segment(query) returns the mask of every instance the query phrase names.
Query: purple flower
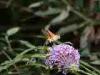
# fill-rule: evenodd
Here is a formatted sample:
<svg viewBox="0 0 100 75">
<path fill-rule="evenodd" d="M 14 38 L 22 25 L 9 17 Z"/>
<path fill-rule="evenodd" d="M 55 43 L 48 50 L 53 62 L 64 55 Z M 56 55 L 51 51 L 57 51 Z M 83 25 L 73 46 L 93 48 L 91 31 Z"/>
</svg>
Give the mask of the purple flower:
<svg viewBox="0 0 100 75">
<path fill-rule="evenodd" d="M 73 67 L 74 64 L 76 68 L 77 67 L 78 69 L 79 65 L 80 55 L 77 49 L 74 48 L 74 47 L 67 44 L 62 43 L 64 44 L 54 45 L 54 46 L 49 48 L 48 51 L 49 49 L 49 54 L 48 52 L 49 55 L 46 60 L 45 62 L 46 66 L 47 64 L 48 66 L 53 68 L 55 66 L 59 69 L 64 70 L 65 69 L 69 69 Z"/>
</svg>

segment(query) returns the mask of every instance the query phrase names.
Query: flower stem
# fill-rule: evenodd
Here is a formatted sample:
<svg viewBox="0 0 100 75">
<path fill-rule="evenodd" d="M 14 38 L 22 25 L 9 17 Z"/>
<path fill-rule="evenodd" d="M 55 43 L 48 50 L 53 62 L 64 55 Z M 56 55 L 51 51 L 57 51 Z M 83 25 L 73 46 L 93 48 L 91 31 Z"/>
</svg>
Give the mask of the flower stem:
<svg viewBox="0 0 100 75">
<path fill-rule="evenodd" d="M 88 73 L 82 70 L 78 70 L 79 72 L 84 74 L 87 75 L 93 75 L 90 73 Z"/>
<path fill-rule="evenodd" d="M 81 60 L 80 59 L 80 63 L 92 69 L 98 73 L 100 74 L 100 70 L 98 70 L 98 69 L 93 67 L 87 63 Z"/>
<path fill-rule="evenodd" d="M 95 75 L 98 75 L 93 71 L 92 71 L 85 66 L 81 64 L 79 65 L 87 71 L 87 72 L 92 73 Z"/>
</svg>

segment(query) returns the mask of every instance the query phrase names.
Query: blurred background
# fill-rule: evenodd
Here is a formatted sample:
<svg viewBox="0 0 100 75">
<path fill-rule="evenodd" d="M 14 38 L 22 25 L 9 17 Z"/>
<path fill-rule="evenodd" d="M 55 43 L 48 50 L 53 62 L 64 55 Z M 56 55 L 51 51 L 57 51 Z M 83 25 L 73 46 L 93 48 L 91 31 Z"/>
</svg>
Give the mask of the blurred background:
<svg viewBox="0 0 100 75">
<path fill-rule="evenodd" d="M 48 26 L 50 31 L 55 34 L 59 34 L 61 38 L 58 40 L 61 42 L 72 42 L 74 47 L 79 49 L 79 51 L 81 55 L 81 59 L 90 65 L 94 68 L 100 69 L 100 0 L 0 0 L 0 75 L 49 75 L 47 68 L 45 71 L 45 65 L 41 65 L 43 64 L 43 59 L 45 56 L 44 54 L 46 50 L 46 46 L 44 46 L 46 40 L 44 35 L 43 32 L 47 27 L 48 29 Z"/>
</svg>

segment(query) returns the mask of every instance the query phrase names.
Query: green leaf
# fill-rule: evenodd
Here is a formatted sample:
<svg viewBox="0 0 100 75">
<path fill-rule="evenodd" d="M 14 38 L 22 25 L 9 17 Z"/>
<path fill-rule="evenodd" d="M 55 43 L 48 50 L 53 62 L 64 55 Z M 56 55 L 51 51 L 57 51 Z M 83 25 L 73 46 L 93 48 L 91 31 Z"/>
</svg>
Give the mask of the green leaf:
<svg viewBox="0 0 100 75">
<path fill-rule="evenodd" d="M 33 8 L 41 6 L 43 3 L 42 1 L 34 3 L 33 3 L 29 5 L 29 8 Z"/>
<path fill-rule="evenodd" d="M 25 53 L 26 54 L 28 52 L 33 50 L 33 48 L 29 49 L 28 49 L 17 55 L 14 59 L 10 61 L 6 61 L 1 64 L 3 65 L 0 65 L 0 72 L 8 68 L 18 62 L 21 61 Z"/>
<path fill-rule="evenodd" d="M 58 34 L 62 34 L 61 35 L 66 33 L 71 32 L 79 28 L 79 26 L 75 24 L 71 25 L 69 25 L 65 27 L 60 28 L 60 31 L 59 29 Z"/>
<path fill-rule="evenodd" d="M 99 75 L 100 74 L 100 70 L 92 66 L 86 62 L 85 62 L 81 60 L 80 59 L 80 64 L 82 64 L 87 67 L 93 70 L 94 72 L 95 70 L 98 74 Z"/>
<path fill-rule="evenodd" d="M 80 38 L 80 47 L 83 51 L 82 51 L 83 53 L 82 54 L 85 54 L 85 56 L 89 56 L 90 55 L 90 43 L 89 42 L 91 38 L 90 34 L 92 29 L 94 28 L 92 26 L 87 26 L 84 30 Z M 90 37 L 89 36 L 90 36 Z M 85 53 L 86 53 L 86 54 Z"/>
<path fill-rule="evenodd" d="M 96 65 L 100 65 L 100 60 L 96 60 L 92 62 L 91 63 L 91 64 Z"/>
<path fill-rule="evenodd" d="M 48 68 L 44 65 L 39 63 L 33 63 L 32 65 L 39 67 L 44 67 L 46 69 Z"/>
<path fill-rule="evenodd" d="M 10 61 L 6 60 L 8 61 L 5 61 L 2 63 L 0 65 L 2 65 L 2 66 L 10 63 Z"/>
<path fill-rule="evenodd" d="M 19 31 L 21 29 L 19 27 L 16 27 L 12 28 L 8 30 L 7 30 L 6 34 L 9 36 L 13 35 Z"/>
<path fill-rule="evenodd" d="M 34 54 L 30 57 L 41 58 L 45 58 L 46 56 L 46 54 Z"/>
<path fill-rule="evenodd" d="M 26 46 L 30 48 L 34 48 L 36 47 L 27 41 L 23 40 L 19 40 L 19 41 L 21 44 Z"/>
<path fill-rule="evenodd" d="M 50 22 L 52 24 L 57 24 L 61 22 L 66 19 L 69 15 L 70 7 L 67 7 L 67 9 L 61 11 L 60 15 L 59 15 Z"/>
<path fill-rule="evenodd" d="M 53 8 L 49 7 L 48 10 L 44 11 L 40 11 L 40 10 L 36 12 L 35 11 L 35 15 L 41 16 L 44 17 L 45 16 L 57 14 L 61 12 L 61 9 L 55 8 Z"/>
</svg>

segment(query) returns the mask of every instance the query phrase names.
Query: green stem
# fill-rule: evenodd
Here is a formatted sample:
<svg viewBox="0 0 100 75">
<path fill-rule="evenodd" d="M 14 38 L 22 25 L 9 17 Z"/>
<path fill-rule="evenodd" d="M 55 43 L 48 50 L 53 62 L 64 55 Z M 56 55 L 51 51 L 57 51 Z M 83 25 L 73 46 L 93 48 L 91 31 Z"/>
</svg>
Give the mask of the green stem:
<svg viewBox="0 0 100 75">
<path fill-rule="evenodd" d="M 97 74 L 89 69 L 85 66 L 81 64 L 80 65 L 80 66 L 90 73 L 93 73 L 94 75 L 98 75 Z"/>
<path fill-rule="evenodd" d="M 12 54 L 13 50 L 11 46 L 10 42 L 7 35 L 6 34 L 5 39 L 8 45 L 8 49 Z"/>
<path fill-rule="evenodd" d="M 13 61 L 9 55 L 4 51 L 1 52 L 11 61 Z M 13 65 L 16 70 L 18 74 L 20 73 L 18 68 L 14 63 Z"/>
<path fill-rule="evenodd" d="M 98 73 L 100 74 L 100 70 L 98 70 L 98 69 L 93 67 L 87 63 L 81 60 L 80 59 L 80 63 L 94 70 Z"/>
<path fill-rule="evenodd" d="M 87 75 L 93 75 L 90 73 L 88 73 L 82 70 L 78 70 L 79 72 L 84 74 Z"/>
</svg>

